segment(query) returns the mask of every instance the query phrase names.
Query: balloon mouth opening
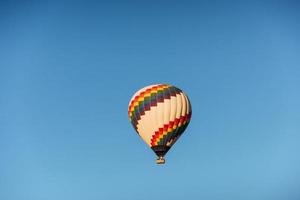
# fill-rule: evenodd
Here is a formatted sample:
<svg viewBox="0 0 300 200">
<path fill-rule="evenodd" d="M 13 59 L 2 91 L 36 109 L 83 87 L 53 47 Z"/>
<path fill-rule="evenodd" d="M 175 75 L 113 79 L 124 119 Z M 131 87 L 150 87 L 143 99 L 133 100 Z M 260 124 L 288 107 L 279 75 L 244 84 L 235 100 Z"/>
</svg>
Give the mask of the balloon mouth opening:
<svg viewBox="0 0 300 200">
<path fill-rule="evenodd" d="M 170 148 L 169 146 L 162 145 L 158 145 L 156 146 L 152 146 L 151 148 L 159 158 L 163 158 L 167 152 L 168 152 Z"/>
<path fill-rule="evenodd" d="M 163 157 L 159 157 L 156 161 L 157 164 L 165 164 L 165 159 Z"/>
</svg>

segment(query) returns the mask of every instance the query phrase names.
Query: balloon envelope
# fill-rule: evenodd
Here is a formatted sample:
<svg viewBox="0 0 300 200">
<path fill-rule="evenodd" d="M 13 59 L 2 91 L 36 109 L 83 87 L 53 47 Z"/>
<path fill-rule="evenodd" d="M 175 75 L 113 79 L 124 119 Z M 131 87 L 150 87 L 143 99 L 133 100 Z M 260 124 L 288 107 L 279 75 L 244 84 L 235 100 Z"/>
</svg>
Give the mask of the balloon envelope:
<svg viewBox="0 0 300 200">
<path fill-rule="evenodd" d="M 145 87 L 135 93 L 130 101 L 128 109 L 128 115 L 131 123 L 136 131 L 145 142 L 158 156 L 162 158 L 182 134 L 190 122 L 192 111 L 190 102 L 186 94 L 180 89 L 168 84 L 157 84 Z"/>
</svg>

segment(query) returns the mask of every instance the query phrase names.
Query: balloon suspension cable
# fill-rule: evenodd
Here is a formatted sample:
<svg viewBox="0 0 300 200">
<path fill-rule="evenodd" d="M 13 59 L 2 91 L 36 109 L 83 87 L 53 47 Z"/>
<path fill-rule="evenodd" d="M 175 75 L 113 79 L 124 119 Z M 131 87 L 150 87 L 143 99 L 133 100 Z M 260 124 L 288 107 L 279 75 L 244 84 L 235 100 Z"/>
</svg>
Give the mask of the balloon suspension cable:
<svg viewBox="0 0 300 200">
<path fill-rule="evenodd" d="M 161 155 L 156 161 L 157 164 L 165 164 L 165 160 Z"/>
</svg>

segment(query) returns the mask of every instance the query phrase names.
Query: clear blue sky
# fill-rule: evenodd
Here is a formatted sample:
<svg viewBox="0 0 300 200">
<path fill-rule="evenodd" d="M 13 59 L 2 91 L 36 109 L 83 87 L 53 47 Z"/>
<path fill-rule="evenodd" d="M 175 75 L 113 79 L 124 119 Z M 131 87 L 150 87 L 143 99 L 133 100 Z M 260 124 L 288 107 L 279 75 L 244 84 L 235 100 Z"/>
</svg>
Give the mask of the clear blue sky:
<svg viewBox="0 0 300 200">
<path fill-rule="evenodd" d="M 19 2 L 1 1 L 0 8 L 0 200 L 142 200 L 165 199 L 179 200 L 186 199 L 225 200 L 298 200 L 300 195 L 300 15 L 300 4 L 295 1 L 264 1 L 247 3 L 224 1 L 207 3 L 163 1 L 82 2 Z M 167 162 L 164 166 L 156 166 L 154 154 L 137 135 L 131 126 L 127 117 L 127 105 L 134 92 L 142 87 L 155 83 L 170 83 L 182 89 L 190 96 L 193 108 L 193 117 L 186 132 L 166 156 Z"/>
</svg>

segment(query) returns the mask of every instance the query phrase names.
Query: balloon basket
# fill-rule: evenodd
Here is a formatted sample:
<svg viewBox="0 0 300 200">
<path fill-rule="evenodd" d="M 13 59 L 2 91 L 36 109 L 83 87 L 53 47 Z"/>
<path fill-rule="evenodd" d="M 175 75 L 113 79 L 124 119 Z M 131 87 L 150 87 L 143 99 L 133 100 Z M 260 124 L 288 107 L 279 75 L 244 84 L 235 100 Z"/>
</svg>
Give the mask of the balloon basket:
<svg viewBox="0 0 300 200">
<path fill-rule="evenodd" d="M 156 161 L 157 164 L 165 164 L 165 159 L 163 157 L 159 157 Z"/>
</svg>

